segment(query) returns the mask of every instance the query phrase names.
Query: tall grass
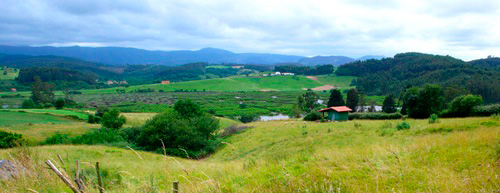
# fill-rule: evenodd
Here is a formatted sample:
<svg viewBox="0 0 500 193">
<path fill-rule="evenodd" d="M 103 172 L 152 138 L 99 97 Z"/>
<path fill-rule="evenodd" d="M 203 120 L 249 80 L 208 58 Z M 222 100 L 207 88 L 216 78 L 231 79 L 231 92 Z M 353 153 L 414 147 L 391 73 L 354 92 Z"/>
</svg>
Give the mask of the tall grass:
<svg viewBox="0 0 500 193">
<path fill-rule="evenodd" d="M 279 121 L 251 123 L 246 125 L 254 127 L 227 138 L 223 143 L 227 144 L 212 156 L 203 160 L 189 160 L 138 151 L 102 146 L 46 146 L 28 149 L 32 153 L 27 156 L 17 156 L 19 149 L 1 150 L 0 156 L 13 160 L 29 160 L 26 174 L 0 183 L 0 189 L 9 192 L 25 192 L 28 188 L 41 192 L 69 192 L 68 188 L 53 174 L 42 165 L 44 161 L 61 155 L 68 164 L 63 166 L 69 175 L 74 170 L 74 161 L 89 162 L 84 167 L 91 180 L 92 162 L 101 161 L 101 167 L 109 173 L 105 176 L 107 192 L 170 192 L 172 181 L 179 180 L 182 192 L 496 192 L 499 188 L 498 148 L 500 133 L 500 125 L 495 118 L 464 118 L 462 119 L 442 119 L 439 123 L 429 124 L 427 120 L 406 120 L 412 127 L 407 130 L 396 131 L 391 135 L 380 135 L 379 130 L 396 127 L 400 120 L 370 121 L 364 120 L 336 123 L 314 123 L 298 121 Z M 446 132 L 428 132 L 430 129 L 449 128 Z"/>
</svg>

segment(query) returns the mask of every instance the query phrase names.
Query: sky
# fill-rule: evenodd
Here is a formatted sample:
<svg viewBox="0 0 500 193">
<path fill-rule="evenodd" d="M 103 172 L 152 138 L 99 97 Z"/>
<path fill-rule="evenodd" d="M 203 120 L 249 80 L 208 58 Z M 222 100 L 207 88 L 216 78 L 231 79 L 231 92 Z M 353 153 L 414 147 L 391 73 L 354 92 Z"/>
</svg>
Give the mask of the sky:
<svg viewBox="0 0 500 193">
<path fill-rule="evenodd" d="M 340 55 L 352 57 L 360 57 L 366 55 L 379 55 L 390 56 L 404 52 L 420 52 L 433 54 L 448 55 L 465 60 L 484 58 L 490 55 L 500 56 L 500 0 L 308 0 L 124 0 L 0 0 L 0 45 L 65 46 L 88 46 L 93 47 L 108 46 L 131 47 L 152 50 L 196 50 L 206 47 L 220 48 L 239 53 L 274 53 L 306 56 L 327 55 Z"/>
</svg>

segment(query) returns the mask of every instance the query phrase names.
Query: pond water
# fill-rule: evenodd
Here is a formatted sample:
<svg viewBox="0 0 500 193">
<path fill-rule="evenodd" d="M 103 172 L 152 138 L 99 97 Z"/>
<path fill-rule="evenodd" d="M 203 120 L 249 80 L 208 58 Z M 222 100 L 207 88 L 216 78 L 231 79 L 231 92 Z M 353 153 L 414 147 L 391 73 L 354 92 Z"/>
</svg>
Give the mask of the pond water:
<svg viewBox="0 0 500 193">
<path fill-rule="evenodd" d="M 278 114 L 277 115 L 267 116 L 260 116 L 260 121 L 265 121 L 280 120 L 286 120 L 290 118 L 288 115 Z"/>
</svg>

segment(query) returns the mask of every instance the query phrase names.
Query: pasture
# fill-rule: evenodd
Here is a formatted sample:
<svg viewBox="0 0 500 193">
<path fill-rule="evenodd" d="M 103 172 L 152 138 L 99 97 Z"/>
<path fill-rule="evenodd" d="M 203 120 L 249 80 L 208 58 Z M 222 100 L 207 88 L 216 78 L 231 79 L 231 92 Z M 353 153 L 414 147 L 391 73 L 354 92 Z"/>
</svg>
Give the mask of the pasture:
<svg viewBox="0 0 500 193">
<path fill-rule="evenodd" d="M 47 114 L 38 114 L 22 112 L 0 111 L 0 125 L 9 125 L 30 124 L 47 124 L 51 123 L 56 124 L 62 124 L 72 122 L 70 119 L 51 115 Z"/>
<path fill-rule="evenodd" d="M 441 119 L 440 123 L 430 124 L 425 120 L 405 120 L 412 126 L 407 130 L 396 130 L 395 126 L 403 120 L 379 121 L 351 121 L 339 123 L 318 123 L 298 121 L 284 121 L 258 122 L 246 125 L 254 127 L 224 139 L 223 147 L 210 157 L 202 160 L 188 160 L 156 154 L 104 146 L 75 146 L 67 145 L 9 149 L 0 151 L 0 156 L 12 160 L 17 160 L 15 164 L 24 166 L 27 170 L 20 176 L 0 184 L 0 189 L 10 192 L 24 192 L 30 189 L 39 192 L 67 192 L 71 191 L 43 164 L 48 159 L 57 160 L 57 155 L 61 155 L 65 164 L 58 163 L 69 175 L 73 177 L 76 159 L 81 161 L 87 184 L 96 184 L 95 171 L 92 164 L 100 160 L 107 192 L 169 192 L 173 181 L 179 179 L 181 191 L 186 192 L 392 192 L 494 192 L 499 189 L 498 142 L 500 135 L 500 123 L 498 119 L 488 118 L 458 118 L 456 119 Z M 88 186 L 93 193 L 97 191 L 95 186 Z"/>
</svg>

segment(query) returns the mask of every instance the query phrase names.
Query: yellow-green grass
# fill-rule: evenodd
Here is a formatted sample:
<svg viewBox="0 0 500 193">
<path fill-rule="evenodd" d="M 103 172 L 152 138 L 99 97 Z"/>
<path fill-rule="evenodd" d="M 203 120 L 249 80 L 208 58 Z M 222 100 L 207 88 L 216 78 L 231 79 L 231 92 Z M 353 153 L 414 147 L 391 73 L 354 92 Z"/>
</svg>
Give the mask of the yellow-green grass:
<svg viewBox="0 0 500 193">
<path fill-rule="evenodd" d="M 0 156 L 10 160 L 16 160 L 16 165 L 23 165 L 26 170 L 23 175 L 0 183 L 0 189 L 9 192 L 25 192 L 31 189 L 40 192 L 67 192 L 71 191 L 43 164 L 49 158 L 56 162 L 58 154 L 64 158 L 69 175 L 73 174 L 76 160 L 83 162 L 83 168 L 90 184 L 96 183 L 93 165 L 96 161 L 100 161 L 101 169 L 105 171 L 105 184 L 107 192 L 170 192 L 172 181 L 179 180 L 182 192 L 496 192 L 500 187 L 498 160 L 500 125 L 498 120 L 487 118 L 465 118 L 461 119 L 441 119 L 440 123 L 430 124 L 425 120 L 405 120 L 412 126 L 409 130 L 387 132 L 402 120 L 382 121 L 352 121 L 340 123 L 316 123 L 297 121 L 278 121 L 253 123 L 248 125 L 255 127 L 226 139 L 222 148 L 209 158 L 201 160 L 189 160 L 163 156 L 156 154 L 102 146 L 48 146 L 25 149 L 12 149 L 0 151 Z M 96 192 L 95 186 L 90 186 L 90 192 Z"/>
<path fill-rule="evenodd" d="M 88 114 L 83 112 L 80 112 L 72 110 L 68 110 L 60 109 L 62 110 L 54 109 L 8 109 L 11 111 L 22 111 L 32 113 L 42 113 L 54 115 L 63 116 L 75 116 L 79 118 L 80 119 L 84 119 L 84 120 L 88 119 Z"/>
<path fill-rule="evenodd" d="M 25 124 L 4 126 L 0 125 L 0 130 L 11 132 L 19 134 L 22 134 L 23 138 L 30 144 L 38 144 L 44 141 L 48 138 L 57 133 L 66 134 L 70 136 L 75 136 L 83 134 L 88 132 L 93 129 L 100 128 L 100 124 L 90 124 L 82 122 L 70 122 L 63 124 L 51 124 L 53 123 L 45 124 Z"/>
<path fill-rule="evenodd" d="M 328 85 L 337 86 L 341 88 L 341 89 L 350 88 L 351 88 L 351 82 L 357 77 L 351 76 L 339 76 L 332 74 L 328 74 L 330 75 L 324 75 L 314 76 L 317 78 L 317 82 L 318 82 L 324 85 Z"/>
</svg>

